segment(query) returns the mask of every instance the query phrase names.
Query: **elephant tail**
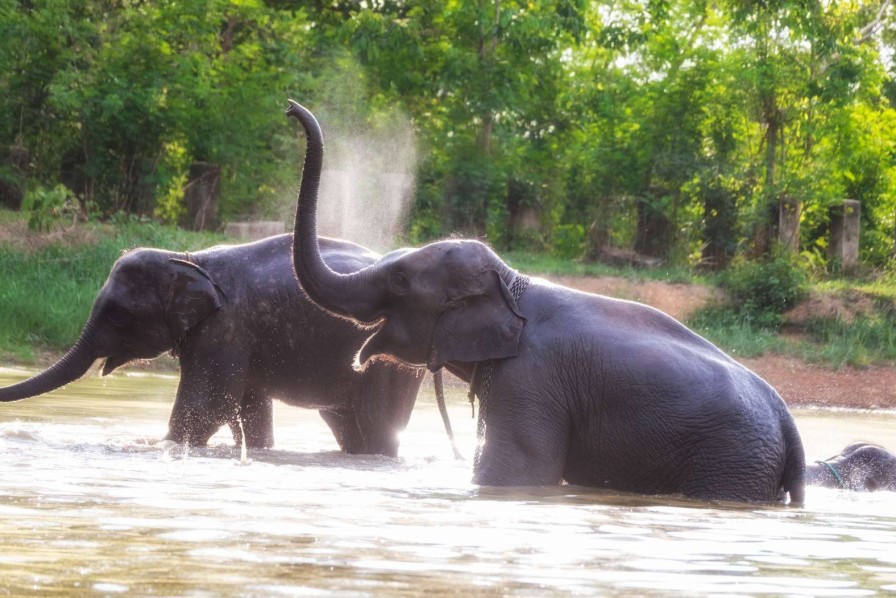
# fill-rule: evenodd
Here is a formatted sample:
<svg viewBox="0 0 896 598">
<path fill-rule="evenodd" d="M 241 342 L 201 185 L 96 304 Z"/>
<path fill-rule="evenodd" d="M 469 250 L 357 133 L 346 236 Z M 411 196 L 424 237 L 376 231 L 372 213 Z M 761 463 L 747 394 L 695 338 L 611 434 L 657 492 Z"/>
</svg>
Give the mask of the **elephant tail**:
<svg viewBox="0 0 896 598">
<path fill-rule="evenodd" d="M 806 474 L 805 457 L 802 443 L 793 419 L 785 413 L 784 437 L 786 446 L 785 465 L 782 477 L 782 487 L 789 495 L 789 505 L 794 506 L 802 506 L 804 502 L 805 478 Z"/>
</svg>

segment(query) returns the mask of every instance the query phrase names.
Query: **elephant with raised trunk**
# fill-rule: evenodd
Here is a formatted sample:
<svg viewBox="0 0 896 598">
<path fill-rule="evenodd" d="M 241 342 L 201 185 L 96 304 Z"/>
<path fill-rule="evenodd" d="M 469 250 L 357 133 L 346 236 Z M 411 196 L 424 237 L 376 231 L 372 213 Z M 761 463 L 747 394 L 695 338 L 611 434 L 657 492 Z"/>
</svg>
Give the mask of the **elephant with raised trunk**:
<svg viewBox="0 0 896 598">
<path fill-rule="evenodd" d="M 351 453 L 375 453 L 396 456 L 399 434 L 408 422 L 425 369 L 385 363 L 358 373 L 350 365 L 366 334 L 351 323 L 319 309 L 307 299 L 294 278 L 292 263 L 292 234 L 285 234 L 246 244 L 216 247 L 192 253 L 178 253 L 153 249 L 136 249 L 116 261 L 76 344 L 58 362 L 32 378 L 0 390 L 0 401 L 14 401 L 49 392 L 81 377 L 97 359 L 106 359 L 102 371 L 104 375 L 135 359 L 151 359 L 170 351 L 180 359 L 181 376 L 166 439 L 201 446 L 223 425 L 228 423 L 238 444 L 244 436 L 247 447 L 273 446 L 272 399 L 277 398 L 288 404 L 318 409 L 344 451 Z M 339 273 L 349 273 L 375 263 L 379 256 L 356 244 L 334 239 L 321 239 L 319 257 Z"/>
<path fill-rule="evenodd" d="M 307 147 L 295 221 L 294 264 L 299 281 L 313 301 L 329 311 L 367 327 L 367 338 L 357 354 L 361 367 L 396 362 L 437 371 L 445 367 L 469 383 L 479 396 L 484 433 L 481 453 L 474 468 L 474 482 L 484 485 L 550 485 L 566 483 L 644 494 L 676 494 L 703 499 L 766 502 L 803 500 L 805 464 L 801 440 L 783 400 L 765 381 L 665 313 L 640 304 L 581 292 L 522 275 L 507 265 L 485 244 L 471 240 L 451 240 L 389 253 L 373 264 L 350 274 L 332 270 L 323 258 L 316 228 L 317 194 L 323 156 L 322 134 L 314 115 L 292 100 L 286 113 L 299 120 L 307 136 Z"/>
</svg>

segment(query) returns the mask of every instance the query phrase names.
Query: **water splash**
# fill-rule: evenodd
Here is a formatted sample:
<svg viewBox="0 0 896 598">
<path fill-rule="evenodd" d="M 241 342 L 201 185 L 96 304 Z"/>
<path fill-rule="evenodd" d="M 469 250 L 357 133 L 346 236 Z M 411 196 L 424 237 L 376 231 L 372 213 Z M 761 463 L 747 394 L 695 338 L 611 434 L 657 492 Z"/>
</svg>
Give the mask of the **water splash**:
<svg viewBox="0 0 896 598">
<path fill-rule="evenodd" d="M 416 143 L 410 124 L 405 118 L 394 117 L 388 125 L 375 129 L 347 131 L 336 129 L 328 134 L 319 196 L 318 223 L 320 235 L 347 239 L 381 252 L 393 248 L 405 231 L 415 185 Z"/>
<path fill-rule="evenodd" d="M 250 462 L 248 458 L 247 451 L 247 439 L 245 433 L 243 423 L 241 418 L 239 424 L 240 432 L 241 436 L 240 445 L 240 459 L 238 463 L 241 465 L 246 465 Z"/>
<path fill-rule="evenodd" d="M 342 115 L 338 109 L 333 112 L 322 111 L 318 114 L 324 134 L 325 150 L 318 205 L 318 231 L 320 235 L 348 240 L 380 252 L 395 248 L 401 241 L 407 228 L 415 188 L 417 151 L 416 137 L 409 118 L 395 111 L 372 125 L 356 114 Z M 287 230 L 292 230 L 295 207 L 295 191 L 299 184 L 297 171 L 295 180 L 281 190 L 275 198 L 256 205 L 252 218 L 283 220 Z M 305 153 L 298 136 L 294 151 L 301 157 Z"/>
</svg>

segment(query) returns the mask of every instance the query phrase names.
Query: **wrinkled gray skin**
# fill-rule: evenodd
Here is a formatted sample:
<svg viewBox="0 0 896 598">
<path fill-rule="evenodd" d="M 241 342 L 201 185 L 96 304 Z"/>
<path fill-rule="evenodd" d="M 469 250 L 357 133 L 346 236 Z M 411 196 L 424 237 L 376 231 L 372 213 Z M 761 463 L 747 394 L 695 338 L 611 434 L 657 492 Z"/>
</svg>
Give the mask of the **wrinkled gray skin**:
<svg viewBox="0 0 896 598">
<path fill-rule="evenodd" d="M 879 446 L 866 443 L 855 443 L 845 447 L 839 455 L 807 465 L 806 484 L 857 491 L 874 491 L 879 490 L 896 491 L 896 455 Z"/>
<path fill-rule="evenodd" d="M 321 130 L 311 113 L 291 100 L 287 113 L 300 121 L 307 135 L 307 150 L 297 208 L 294 263 L 298 278 L 312 300 L 334 313 L 374 327 L 359 353 L 359 361 L 369 367 L 385 359 L 435 370 L 445 367 L 473 385 L 479 395 L 486 394 L 486 433 L 474 482 L 485 485 L 552 485 L 562 482 L 646 494 L 678 494 L 696 498 L 759 502 L 780 501 L 788 491 L 792 505 L 803 501 L 805 461 L 801 441 L 793 421 L 781 398 L 766 382 L 672 318 L 641 304 L 584 293 L 535 279 L 517 302 L 509 291 L 518 275 L 482 243 L 470 240 L 452 240 L 389 253 L 373 265 L 348 275 L 333 272 L 320 257 L 316 229 L 317 192 L 323 153 Z M 488 390 L 482 388 L 486 361 L 494 365 Z"/>
<path fill-rule="evenodd" d="M 350 322 L 334 317 L 309 302 L 293 277 L 291 233 L 241 245 L 216 247 L 193 253 L 177 253 L 153 249 L 136 249 L 118 259 L 96 299 L 90 316 L 75 346 L 56 364 L 32 378 L 0 390 L 0 401 L 15 401 L 51 391 L 81 377 L 96 359 L 105 358 L 104 375 L 135 359 L 151 359 L 174 349 L 180 359 L 181 375 L 166 440 L 202 446 L 223 424 L 229 424 L 238 445 L 241 439 L 239 424 L 241 419 L 248 448 L 273 446 L 272 399 L 277 398 L 288 404 L 318 409 L 342 448 L 348 453 L 377 453 L 394 456 L 398 449 L 398 433 L 406 427 L 425 369 L 382 363 L 361 373 L 352 369 L 352 359 L 367 335 Z M 321 239 L 321 251 L 329 266 L 340 272 L 352 272 L 375 262 L 379 256 L 358 245 L 340 240 Z"/>
</svg>

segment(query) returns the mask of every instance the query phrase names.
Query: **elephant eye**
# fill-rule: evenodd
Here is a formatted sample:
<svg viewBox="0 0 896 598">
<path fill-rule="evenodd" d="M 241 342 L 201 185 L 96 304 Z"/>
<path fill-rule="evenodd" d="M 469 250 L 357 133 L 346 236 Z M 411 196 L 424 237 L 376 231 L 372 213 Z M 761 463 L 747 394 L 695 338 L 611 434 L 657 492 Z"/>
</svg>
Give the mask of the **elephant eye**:
<svg viewBox="0 0 896 598">
<path fill-rule="evenodd" d="M 402 295 L 407 293 L 410 289 L 410 280 L 406 273 L 402 271 L 397 271 L 390 274 L 389 281 L 390 293 L 397 295 Z"/>
<path fill-rule="evenodd" d="M 131 318 L 130 313 L 120 306 L 114 306 L 109 308 L 107 317 L 110 324 L 115 327 L 122 327 L 128 324 Z"/>
<path fill-rule="evenodd" d="M 456 297 L 452 297 L 444 296 L 441 302 L 441 307 L 444 309 L 455 309 L 461 307 L 465 305 L 467 301 L 467 297 L 463 296 Z"/>
</svg>

